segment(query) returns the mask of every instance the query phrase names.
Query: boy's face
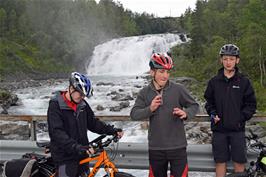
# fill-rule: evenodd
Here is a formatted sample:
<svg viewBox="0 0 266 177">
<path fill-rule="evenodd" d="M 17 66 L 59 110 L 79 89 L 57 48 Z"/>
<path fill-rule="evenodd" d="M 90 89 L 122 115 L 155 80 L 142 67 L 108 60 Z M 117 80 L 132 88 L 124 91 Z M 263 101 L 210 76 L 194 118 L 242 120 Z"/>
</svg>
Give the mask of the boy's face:
<svg viewBox="0 0 266 177">
<path fill-rule="evenodd" d="M 75 103 L 80 103 L 85 97 L 85 95 L 76 90 L 72 87 L 71 86 L 71 91 L 72 95 L 71 93 L 72 98 Z"/>
<path fill-rule="evenodd" d="M 159 85 L 162 87 L 166 85 L 164 84 L 166 84 L 168 80 L 170 75 L 169 70 L 161 69 L 154 69 L 156 70 L 151 70 L 151 74 Z"/>
<path fill-rule="evenodd" d="M 220 60 L 221 60 L 221 62 L 223 65 L 224 69 L 230 71 L 234 70 L 234 69 L 237 63 L 238 65 L 239 61 L 239 58 L 235 56 L 233 56 L 223 55 Z"/>
</svg>

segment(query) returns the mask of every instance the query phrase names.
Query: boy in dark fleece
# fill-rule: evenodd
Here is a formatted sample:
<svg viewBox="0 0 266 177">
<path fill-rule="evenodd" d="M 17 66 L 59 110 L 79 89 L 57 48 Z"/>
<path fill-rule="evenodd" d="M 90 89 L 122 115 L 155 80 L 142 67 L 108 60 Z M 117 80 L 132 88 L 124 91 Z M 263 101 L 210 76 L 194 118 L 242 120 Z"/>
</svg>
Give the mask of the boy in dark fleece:
<svg viewBox="0 0 266 177">
<path fill-rule="evenodd" d="M 171 177 L 186 177 L 188 173 L 187 157 L 186 148 L 187 144 L 183 121 L 194 116 L 198 110 L 198 105 L 183 86 L 169 81 L 169 71 L 173 66 L 172 58 L 167 53 L 154 53 L 150 60 L 150 73 L 153 78 L 150 84 L 142 89 L 139 93 L 135 103 L 131 111 L 130 115 L 133 120 L 141 120 L 149 118 L 149 131 L 148 135 L 149 147 L 149 158 L 150 168 L 149 177 L 166 177 L 167 175 L 168 163 L 170 163 L 170 171 Z"/>
</svg>

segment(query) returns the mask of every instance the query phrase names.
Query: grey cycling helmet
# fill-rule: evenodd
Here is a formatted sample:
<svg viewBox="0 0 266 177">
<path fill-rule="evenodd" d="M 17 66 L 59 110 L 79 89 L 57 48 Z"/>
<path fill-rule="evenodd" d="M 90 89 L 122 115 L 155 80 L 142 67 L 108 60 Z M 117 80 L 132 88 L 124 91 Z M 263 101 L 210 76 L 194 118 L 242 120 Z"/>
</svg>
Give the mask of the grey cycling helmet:
<svg viewBox="0 0 266 177">
<path fill-rule="evenodd" d="M 225 44 L 225 45 L 221 47 L 219 54 L 220 56 L 227 55 L 231 56 L 235 56 L 239 57 L 240 53 L 239 49 L 236 45 L 232 44 Z"/>
</svg>

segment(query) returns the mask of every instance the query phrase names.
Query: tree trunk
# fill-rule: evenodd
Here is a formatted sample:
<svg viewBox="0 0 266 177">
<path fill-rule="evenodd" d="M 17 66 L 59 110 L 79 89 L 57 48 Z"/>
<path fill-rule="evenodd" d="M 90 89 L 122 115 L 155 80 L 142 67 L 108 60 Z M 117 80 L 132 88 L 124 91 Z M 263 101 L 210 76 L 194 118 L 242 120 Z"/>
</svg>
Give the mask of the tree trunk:
<svg viewBox="0 0 266 177">
<path fill-rule="evenodd" d="M 265 66 L 262 54 L 262 48 L 260 45 L 259 52 L 259 57 L 258 55 L 259 59 L 259 63 L 260 75 L 260 85 L 263 86 L 264 86 L 265 82 L 264 84 L 265 74 L 266 76 L 265 70 Z"/>
</svg>

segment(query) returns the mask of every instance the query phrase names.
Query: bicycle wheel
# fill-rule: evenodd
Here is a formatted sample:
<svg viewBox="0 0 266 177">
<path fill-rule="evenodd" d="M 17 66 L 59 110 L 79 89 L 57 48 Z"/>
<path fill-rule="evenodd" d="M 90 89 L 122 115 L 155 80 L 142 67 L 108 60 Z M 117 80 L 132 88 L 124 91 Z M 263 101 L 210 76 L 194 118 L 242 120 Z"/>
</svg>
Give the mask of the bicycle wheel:
<svg viewBox="0 0 266 177">
<path fill-rule="evenodd" d="M 115 172 L 115 177 L 136 177 L 128 173 L 122 172 L 117 172 L 116 174 Z M 103 176 L 106 177 L 108 177 L 108 175 Z"/>
<path fill-rule="evenodd" d="M 253 177 L 266 177 L 266 173 L 262 172 L 257 173 L 259 174 L 251 175 Z"/>
<path fill-rule="evenodd" d="M 248 173 L 246 172 L 242 172 L 238 173 L 233 173 L 225 176 L 228 177 L 249 177 Z"/>
</svg>

